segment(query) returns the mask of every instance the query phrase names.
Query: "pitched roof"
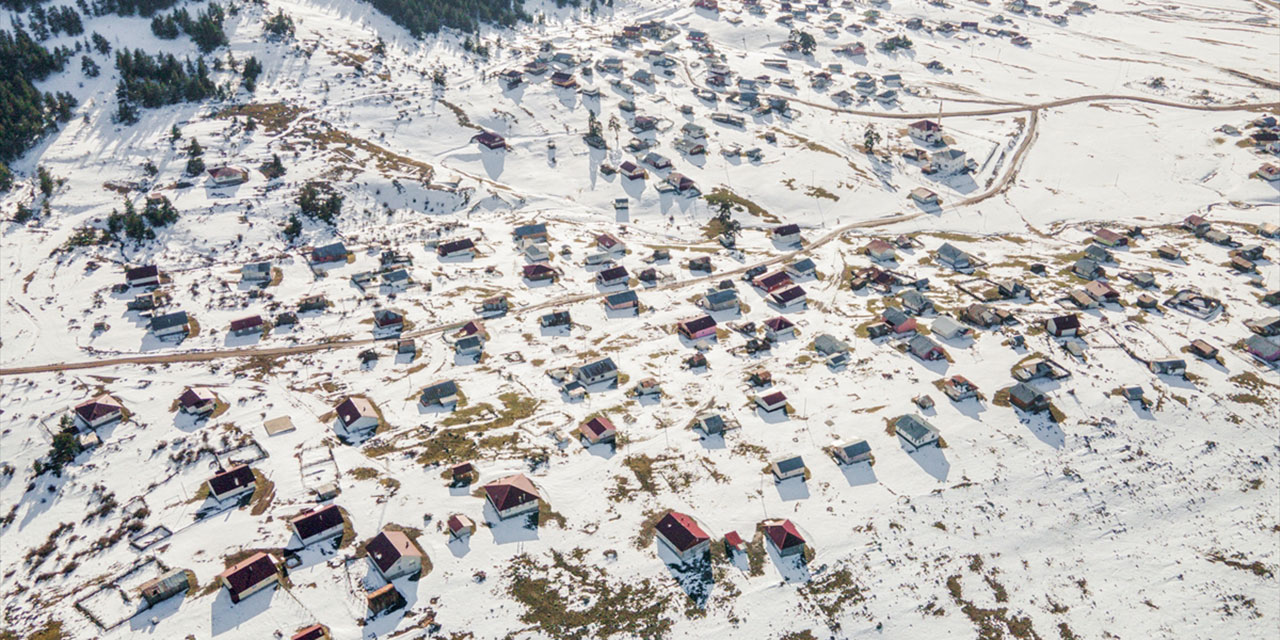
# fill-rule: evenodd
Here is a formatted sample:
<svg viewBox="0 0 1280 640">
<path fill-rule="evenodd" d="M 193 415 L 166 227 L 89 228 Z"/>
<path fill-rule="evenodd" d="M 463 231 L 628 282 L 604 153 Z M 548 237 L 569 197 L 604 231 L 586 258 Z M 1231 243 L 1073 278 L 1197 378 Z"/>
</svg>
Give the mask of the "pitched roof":
<svg viewBox="0 0 1280 640">
<path fill-rule="evenodd" d="M 583 423 L 581 428 L 597 437 L 603 436 L 609 432 L 616 432 L 616 427 L 606 416 L 597 416 Z"/>
<path fill-rule="evenodd" d="M 797 455 L 776 459 L 773 464 L 779 472 L 786 473 L 805 468 L 802 457 Z"/>
<path fill-rule="evenodd" d="M 376 418 L 377 414 L 372 404 L 366 398 L 349 397 L 337 406 L 336 411 L 343 423 L 348 425 L 363 417 L 372 417 Z"/>
<path fill-rule="evenodd" d="M 344 519 L 337 505 L 329 505 L 291 519 L 291 523 L 301 538 L 306 540 L 326 531 L 343 524 Z"/>
<path fill-rule="evenodd" d="M 315 624 L 301 630 L 290 638 L 293 640 L 321 640 L 327 637 L 328 630 L 323 624 Z"/>
<path fill-rule="evenodd" d="M 435 383 L 424 388 L 421 393 L 421 398 L 424 403 L 429 403 L 458 394 L 458 388 L 454 379 Z"/>
<path fill-rule="evenodd" d="M 776 332 L 792 328 L 795 326 L 791 321 L 782 316 L 778 316 L 766 320 L 764 323 L 768 328 Z"/>
<path fill-rule="evenodd" d="M 606 304 L 614 307 L 625 306 L 638 303 L 638 296 L 634 290 L 626 290 L 610 295 L 605 298 Z"/>
<path fill-rule="evenodd" d="M 240 562 L 229 567 L 217 577 L 225 579 L 233 593 L 238 594 L 276 574 L 277 570 L 271 556 L 264 552 L 259 552 Z"/>
<path fill-rule="evenodd" d="M 871 451 L 869 444 L 864 440 L 855 440 L 839 447 L 846 457 L 852 458 L 867 454 Z"/>
<path fill-rule="evenodd" d="M 679 322 L 679 326 L 689 333 L 695 333 L 716 327 L 718 323 L 709 315 L 704 315 Z"/>
<path fill-rule="evenodd" d="M 381 571 L 385 573 L 402 557 L 422 557 L 421 553 L 405 533 L 394 530 L 383 530 L 366 544 L 366 550 L 369 556 Z"/>
<path fill-rule="evenodd" d="M 540 499 L 540 495 L 537 489 L 529 479 L 524 474 L 515 474 L 483 486 L 486 496 L 496 509 L 503 511 Z"/>
<path fill-rule="evenodd" d="M 167 329 L 177 326 L 187 325 L 189 321 L 186 311 L 178 311 L 171 313 L 152 317 L 148 327 L 152 331 Z"/>
<path fill-rule="evenodd" d="M 655 526 L 656 531 L 668 542 L 679 551 L 684 552 L 710 539 L 709 535 L 689 516 L 675 511 L 669 511 Z"/>
<path fill-rule="evenodd" d="M 765 525 L 765 533 L 778 549 L 787 549 L 796 546 L 805 544 L 805 539 L 799 532 L 794 524 L 789 520 L 783 520 L 779 521 L 773 521 Z"/>
<path fill-rule="evenodd" d="M 211 494 L 222 495 L 254 484 L 255 478 L 250 467 L 246 465 L 240 465 L 219 473 L 212 477 L 208 482 Z"/>
<path fill-rule="evenodd" d="M 74 410 L 76 414 L 86 422 L 92 422 L 111 414 L 122 410 L 122 405 L 108 394 L 103 394 L 77 405 Z"/>
</svg>

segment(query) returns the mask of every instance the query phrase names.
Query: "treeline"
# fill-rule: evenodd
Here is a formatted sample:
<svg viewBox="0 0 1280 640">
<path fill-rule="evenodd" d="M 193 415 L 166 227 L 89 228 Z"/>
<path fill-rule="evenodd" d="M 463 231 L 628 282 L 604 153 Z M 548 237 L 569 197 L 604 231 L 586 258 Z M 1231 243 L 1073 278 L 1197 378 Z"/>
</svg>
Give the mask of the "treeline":
<svg viewBox="0 0 1280 640">
<path fill-rule="evenodd" d="M 62 69 L 73 53 L 64 46 L 51 51 L 35 41 L 27 31 L 18 26 L 13 33 L 0 29 L 0 68 L 5 70 L 0 75 L 0 163 L 6 163 L 18 157 L 29 148 L 48 130 L 69 119 L 77 101 L 68 93 L 41 93 L 33 84 Z"/>
<path fill-rule="evenodd" d="M 117 106 L 116 121 L 129 124 L 137 121 L 139 108 L 154 108 L 186 101 L 197 101 L 216 94 L 217 87 L 209 75 L 209 69 L 202 58 L 193 63 L 189 60 L 181 61 L 171 54 L 158 54 L 152 56 L 140 50 L 123 50 L 117 51 L 116 66 L 121 76 L 117 88 Z"/>
<path fill-rule="evenodd" d="M 190 36 L 202 53 L 207 53 L 220 46 L 226 45 L 228 40 L 223 29 L 224 12 L 220 5 L 213 3 L 193 19 L 185 9 L 178 9 L 168 14 L 157 15 L 152 19 L 151 30 L 158 37 L 164 39 L 176 39 L 181 32 Z"/>
<path fill-rule="evenodd" d="M 437 33 L 443 26 L 470 32 L 477 31 L 480 23 L 491 23 L 506 27 L 513 26 L 521 21 L 529 21 L 532 17 L 523 10 L 523 0 L 368 0 L 376 9 L 417 37 Z"/>
</svg>

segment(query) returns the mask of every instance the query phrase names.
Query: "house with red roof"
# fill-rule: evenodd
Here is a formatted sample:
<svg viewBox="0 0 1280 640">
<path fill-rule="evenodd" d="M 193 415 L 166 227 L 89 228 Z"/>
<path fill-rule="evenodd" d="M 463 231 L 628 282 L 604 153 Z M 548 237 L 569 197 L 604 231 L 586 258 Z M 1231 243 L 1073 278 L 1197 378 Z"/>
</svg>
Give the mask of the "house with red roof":
<svg viewBox="0 0 1280 640">
<path fill-rule="evenodd" d="M 606 416 L 596 416 L 584 422 L 580 425 L 578 430 L 582 439 L 589 445 L 605 443 L 613 443 L 616 439 L 616 427 Z"/>
<path fill-rule="evenodd" d="M 764 322 L 766 337 L 771 340 L 776 342 L 787 338 L 791 338 L 795 336 L 796 327 L 794 323 L 782 316 L 778 316 L 769 319 Z"/>
<path fill-rule="evenodd" d="M 182 412 L 195 415 L 202 415 L 212 413 L 216 406 L 217 398 L 213 391 L 206 387 L 189 387 L 178 397 L 179 407 Z"/>
<path fill-rule="evenodd" d="M 716 336 L 717 322 L 709 315 L 703 315 L 701 316 L 681 321 L 677 325 L 677 332 L 682 336 L 689 340 L 698 340 L 704 338 Z"/>
<path fill-rule="evenodd" d="M 447 521 L 447 525 L 451 539 L 464 540 L 473 534 L 476 528 L 475 523 L 467 516 L 463 514 L 454 514 L 449 517 Z"/>
<path fill-rule="evenodd" d="M 515 474 L 482 486 L 486 500 L 495 511 L 500 519 L 506 519 L 514 516 L 537 511 L 541 497 L 539 492 L 530 479 L 522 474 Z"/>
<path fill-rule="evenodd" d="M 317 542 L 342 535 L 344 530 L 345 518 L 337 505 L 331 504 L 293 518 L 290 522 L 290 528 L 298 537 L 304 547 Z"/>
<path fill-rule="evenodd" d="M 220 501 L 254 492 L 256 485 L 256 479 L 250 467 L 242 464 L 221 472 L 210 478 L 207 482 L 210 497 Z"/>
<path fill-rule="evenodd" d="M 246 559 L 229 567 L 217 577 L 219 582 L 228 592 L 232 603 L 238 603 L 247 597 L 278 582 L 279 576 L 276 565 L 271 556 L 264 552 L 259 552 Z"/>
<path fill-rule="evenodd" d="M 291 637 L 291 640 L 330 640 L 331 636 L 327 627 L 322 624 L 315 624 L 300 630 Z"/>
<path fill-rule="evenodd" d="M 390 580 L 405 576 L 416 576 L 420 574 L 423 564 L 424 555 L 414 542 L 402 531 L 385 529 L 366 543 L 365 550 L 374 567 L 383 578 Z"/>
<path fill-rule="evenodd" d="M 805 539 L 794 523 L 787 519 L 765 520 L 764 527 L 765 536 L 779 554 L 783 556 L 802 554 L 806 545 Z"/>
<path fill-rule="evenodd" d="M 350 431 L 357 431 L 376 428 L 379 423 L 377 412 L 370 401 L 364 398 L 356 397 L 348 397 L 335 408 L 339 420 L 344 428 Z"/>
<path fill-rule="evenodd" d="M 775 391 L 771 393 L 755 397 L 755 401 L 758 407 L 766 412 L 771 412 L 779 410 L 785 411 L 787 400 L 786 396 L 780 391 Z"/>
<path fill-rule="evenodd" d="M 710 542 L 710 537 L 693 518 L 685 514 L 674 511 L 670 511 L 654 525 L 657 539 L 680 558 L 681 563 L 702 558 L 709 552 Z"/>
<path fill-rule="evenodd" d="M 108 394 L 103 394 L 77 405 L 74 409 L 75 414 L 85 428 L 96 428 L 123 418 L 123 405 L 118 401 Z"/>
</svg>

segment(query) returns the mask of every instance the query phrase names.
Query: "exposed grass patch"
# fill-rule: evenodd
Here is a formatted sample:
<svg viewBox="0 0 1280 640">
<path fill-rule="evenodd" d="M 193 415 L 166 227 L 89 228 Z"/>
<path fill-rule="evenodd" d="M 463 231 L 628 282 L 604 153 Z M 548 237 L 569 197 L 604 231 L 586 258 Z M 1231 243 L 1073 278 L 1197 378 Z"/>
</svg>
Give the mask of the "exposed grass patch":
<svg viewBox="0 0 1280 640">
<path fill-rule="evenodd" d="M 569 555 L 553 551 L 551 563 L 543 563 L 525 554 L 514 558 L 505 573 L 508 595 L 524 608 L 519 618 L 535 631 L 535 635 L 566 640 L 615 637 L 661 638 L 669 634 L 675 621 L 666 613 L 670 595 L 665 595 L 649 579 L 620 581 L 611 580 L 603 569 L 583 561 L 587 551 L 577 548 Z"/>
</svg>

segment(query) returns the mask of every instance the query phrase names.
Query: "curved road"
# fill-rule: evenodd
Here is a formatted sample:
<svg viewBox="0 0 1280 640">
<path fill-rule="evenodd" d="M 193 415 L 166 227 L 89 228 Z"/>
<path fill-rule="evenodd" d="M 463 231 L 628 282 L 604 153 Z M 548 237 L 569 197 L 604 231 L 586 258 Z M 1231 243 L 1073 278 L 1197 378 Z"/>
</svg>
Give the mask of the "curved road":
<svg viewBox="0 0 1280 640">
<path fill-rule="evenodd" d="M 57 363 L 1 368 L 0 376 L 81 370 L 132 364 L 142 365 L 209 361 L 221 359 L 251 357 L 278 357 L 365 346 L 375 343 L 373 338 L 339 340 L 329 339 L 304 344 L 276 347 L 223 349 L 139 355 L 66 363 Z M 1099 100 L 1119 100 L 1140 102 L 1175 108 L 1205 111 L 1242 111 L 1280 108 L 1280 102 L 1235 104 L 1231 105 L 1189 105 L 1140 96 L 1092 95 L 1031 105 L 1021 105 L 941 114 L 945 117 L 991 115 L 1030 111 L 1028 126 L 1005 174 L 986 191 L 954 203 L 951 207 L 966 206 L 983 201 L 1005 190 L 1016 176 L 1027 151 L 1037 135 L 1039 110 Z M 923 212 L 897 214 L 875 219 L 850 223 L 834 229 L 803 248 L 778 255 L 770 259 L 710 275 L 659 285 L 656 290 L 670 290 L 682 288 L 743 273 L 756 266 L 771 266 L 812 251 L 854 229 L 878 227 L 910 220 L 923 216 Z M 512 310 L 513 315 L 601 298 L 609 294 L 595 292 L 567 296 Z M 794 101 L 837 112 L 868 117 L 907 119 L 937 117 L 937 113 L 911 114 L 854 111 L 800 101 L 787 97 Z M 440 332 L 464 322 L 460 321 L 435 325 L 405 333 L 402 337 L 413 338 Z"/>
</svg>

